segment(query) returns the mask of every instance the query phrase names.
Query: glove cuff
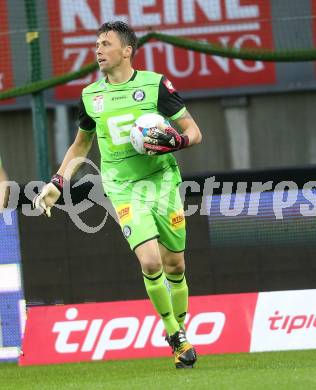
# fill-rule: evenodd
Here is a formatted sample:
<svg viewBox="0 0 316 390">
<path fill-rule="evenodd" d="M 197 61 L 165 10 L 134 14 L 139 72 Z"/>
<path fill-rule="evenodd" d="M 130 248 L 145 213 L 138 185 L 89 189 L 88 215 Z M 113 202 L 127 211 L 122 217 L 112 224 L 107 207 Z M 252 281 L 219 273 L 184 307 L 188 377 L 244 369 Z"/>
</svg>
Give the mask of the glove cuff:
<svg viewBox="0 0 316 390">
<path fill-rule="evenodd" d="M 54 174 L 52 177 L 50 182 L 61 192 L 62 192 L 64 184 L 64 180 L 63 176 L 62 176 L 58 174 Z"/>
<path fill-rule="evenodd" d="M 189 144 L 189 137 L 186 135 L 181 134 L 180 137 L 181 135 L 181 144 L 179 149 L 181 149 L 186 148 Z"/>
</svg>

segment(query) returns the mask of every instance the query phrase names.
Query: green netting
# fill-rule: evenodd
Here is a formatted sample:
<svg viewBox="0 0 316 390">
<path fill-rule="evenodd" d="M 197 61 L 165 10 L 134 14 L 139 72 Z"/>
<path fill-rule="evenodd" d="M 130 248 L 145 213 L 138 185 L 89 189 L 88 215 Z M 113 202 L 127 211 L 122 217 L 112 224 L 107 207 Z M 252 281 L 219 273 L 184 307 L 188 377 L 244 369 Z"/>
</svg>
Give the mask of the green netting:
<svg viewBox="0 0 316 390">
<path fill-rule="evenodd" d="M 79 79 L 96 70 L 98 66 L 97 63 L 93 63 L 83 67 L 83 68 L 77 71 L 71 72 L 67 74 L 59 76 L 46 80 L 42 80 L 20 87 L 13 88 L 6 91 L 0 93 L 0 100 L 12 98 L 26 95 L 38 92 L 64 84 L 73 80 Z"/>
<path fill-rule="evenodd" d="M 211 55 L 214 55 L 224 57 L 258 61 L 283 62 L 291 62 L 314 61 L 316 60 L 316 49 L 306 49 L 284 50 L 274 51 L 263 49 L 247 48 L 243 49 L 243 48 L 238 49 L 231 47 L 223 47 L 218 45 L 205 42 L 194 41 L 194 40 L 177 37 L 159 33 L 152 33 L 150 37 L 173 45 L 178 47 Z"/>
<path fill-rule="evenodd" d="M 139 39 L 139 48 L 151 39 L 154 39 L 174 45 L 174 46 L 207 54 L 231 58 L 235 58 L 247 60 L 281 62 L 312 61 L 316 61 L 316 49 L 287 50 L 276 52 L 262 50 L 248 49 L 244 49 L 224 48 L 217 45 L 204 42 L 198 42 L 193 40 L 152 32 Z M 97 70 L 98 66 L 96 62 L 83 66 L 80 70 L 72 72 L 46 80 L 42 80 L 37 82 L 31 83 L 22 87 L 13 88 L 1 93 L 0 94 L 0 100 L 21 96 L 38 92 L 46 89 L 55 87 L 83 77 Z"/>
</svg>

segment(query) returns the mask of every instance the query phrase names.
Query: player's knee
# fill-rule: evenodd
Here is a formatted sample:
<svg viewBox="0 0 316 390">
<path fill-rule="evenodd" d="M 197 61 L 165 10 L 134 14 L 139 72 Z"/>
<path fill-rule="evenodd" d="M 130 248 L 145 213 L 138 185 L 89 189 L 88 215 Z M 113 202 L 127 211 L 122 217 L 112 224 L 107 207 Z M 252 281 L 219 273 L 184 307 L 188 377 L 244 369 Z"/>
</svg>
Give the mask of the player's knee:
<svg viewBox="0 0 316 390">
<path fill-rule="evenodd" d="M 165 256 L 163 260 L 164 268 L 165 272 L 169 274 L 181 274 L 185 272 L 185 263 L 183 255 L 178 254 L 174 253 L 170 254 L 167 255 L 169 256 Z"/>
<path fill-rule="evenodd" d="M 141 263 L 141 267 L 143 272 L 149 275 L 157 273 L 162 268 L 162 264 L 158 262 L 146 261 L 142 262 Z"/>
<path fill-rule="evenodd" d="M 162 266 L 162 261 L 157 242 L 153 240 L 151 240 L 136 248 L 135 253 L 139 260 L 141 265 L 143 272 L 147 274 L 153 274 L 161 270 Z"/>
<path fill-rule="evenodd" d="M 164 267 L 166 272 L 166 273 L 171 274 L 181 274 L 185 272 L 185 268 L 184 263 L 180 263 L 178 264 L 172 265 L 168 265 Z"/>
<path fill-rule="evenodd" d="M 160 256 L 153 254 L 148 254 L 143 256 L 139 257 L 139 260 L 141 265 L 142 271 L 146 273 L 147 274 L 153 274 L 157 272 L 162 269 L 162 264 Z"/>
</svg>

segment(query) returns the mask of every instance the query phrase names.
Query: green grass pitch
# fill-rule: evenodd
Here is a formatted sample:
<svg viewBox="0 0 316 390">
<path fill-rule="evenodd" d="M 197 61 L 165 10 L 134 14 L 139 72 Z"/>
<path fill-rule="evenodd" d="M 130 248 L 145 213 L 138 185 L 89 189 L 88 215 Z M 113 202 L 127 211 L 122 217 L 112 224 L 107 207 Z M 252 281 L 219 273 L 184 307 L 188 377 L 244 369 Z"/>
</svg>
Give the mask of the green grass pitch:
<svg viewBox="0 0 316 390">
<path fill-rule="evenodd" d="M 69 390 L 100 390 L 107 389 L 111 390 L 138 389 L 148 390 L 153 389 L 180 389 L 185 390 L 192 389 L 196 390 L 207 389 L 230 389 L 237 390 L 252 389 L 303 390 L 316 389 L 316 350 L 306 350 L 304 351 L 295 351 L 243 354 L 216 355 L 200 356 L 196 367 L 191 370 L 176 370 L 172 364 L 172 358 L 95 362 L 45 366 L 19 367 L 13 363 L 0 363 L 0 389 L 7 390 Z"/>
</svg>

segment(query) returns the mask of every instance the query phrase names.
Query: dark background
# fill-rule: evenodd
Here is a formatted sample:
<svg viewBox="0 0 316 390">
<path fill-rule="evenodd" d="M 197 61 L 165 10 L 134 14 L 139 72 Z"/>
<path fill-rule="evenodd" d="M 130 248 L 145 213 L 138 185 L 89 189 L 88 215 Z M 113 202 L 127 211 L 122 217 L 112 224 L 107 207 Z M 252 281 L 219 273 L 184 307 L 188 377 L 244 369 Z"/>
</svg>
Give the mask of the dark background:
<svg viewBox="0 0 316 390">
<path fill-rule="evenodd" d="M 146 298 L 140 267 L 135 255 L 130 249 L 114 219 L 110 215 L 102 230 L 94 234 L 87 234 L 78 229 L 65 212 L 54 208 L 51 220 L 41 217 L 26 217 L 19 209 L 19 221 L 25 294 L 27 304 L 40 304 L 71 303 L 105 301 Z M 246 239 L 232 245 L 229 239 L 229 225 L 227 225 L 220 245 L 212 240 L 209 228 L 208 216 L 197 213 L 187 218 L 187 228 L 186 273 L 190 288 L 190 295 L 197 295 L 316 288 L 316 236 L 308 242 L 293 241 L 290 232 L 287 241 L 283 238 L 277 245 L 275 238 L 268 242 L 249 245 Z M 310 167 L 305 169 L 236 172 L 227 175 L 216 174 L 216 181 L 247 181 L 250 187 L 251 182 L 273 180 L 275 185 L 282 180 L 292 180 L 300 186 L 312 179 L 316 168 Z M 100 221 L 100 215 L 104 215 L 104 210 L 100 205 L 95 205 L 81 216 L 88 225 L 96 226 Z M 277 222 L 283 224 L 291 224 L 296 229 L 305 228 L 312 218 L 300 216 L 299 218 Z M 92 186 L 87 185 L 75 190 L 72 195 L 76 202 L 85 198 Z M 185 206 L 201 204 L 201 193 L 187 196 Z M 208 174 L 194 179 L 202 185 Z M 243 221 L 239 218 L 240 231 L 243 231 Z M 21 196 L 20 203 L 28 201 Z"/>
</svg>

